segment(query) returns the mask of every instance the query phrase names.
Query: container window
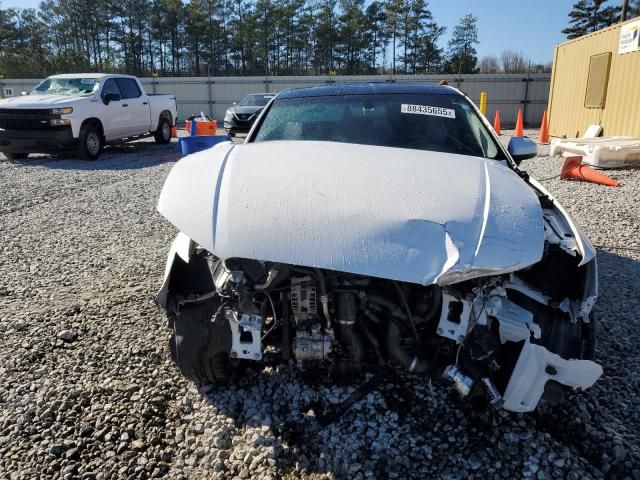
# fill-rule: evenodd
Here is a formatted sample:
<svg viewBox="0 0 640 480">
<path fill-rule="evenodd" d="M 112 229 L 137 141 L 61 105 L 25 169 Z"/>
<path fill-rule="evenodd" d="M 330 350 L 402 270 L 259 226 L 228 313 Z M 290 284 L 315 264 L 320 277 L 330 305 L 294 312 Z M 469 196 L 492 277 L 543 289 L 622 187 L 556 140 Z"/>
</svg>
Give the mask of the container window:
<svg viewBox="0 0 640 480">
<path fill-rule="evenodd" d="M 585 108 L 604 108 L 605 106 L 611 59 L 611 52 L 591 56 L 589 70 L 585 100 Z"/>
</svg>

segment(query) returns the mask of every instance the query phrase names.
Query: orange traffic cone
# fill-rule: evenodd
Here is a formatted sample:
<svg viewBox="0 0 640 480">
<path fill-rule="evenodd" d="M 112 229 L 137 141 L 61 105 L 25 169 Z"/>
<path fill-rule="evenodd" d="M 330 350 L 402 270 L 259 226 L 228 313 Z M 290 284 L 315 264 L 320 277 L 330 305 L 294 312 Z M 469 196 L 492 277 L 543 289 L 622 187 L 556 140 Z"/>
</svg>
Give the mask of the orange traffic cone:
<svg viewBox="0 0 640 480">
<path fill-rule="evenodd" d="M 539 137 L 538 143 L 541 144 L 549 144 L 549 137 L 548 124 L 547 111 L 545 110 L 543 115 L 541 127 Z"/>
<path fill-rule="evenodd" d="M 497 135 L 501 135 L 501 124 L 500 111 L 496 110 L 494 121 L 494 131 L 495 131 Z"/>
<path fill-rule="evenodd" d="M 564 180 L 573 180 L 589 182 L 607 186 L 619 187 L 620 183 L 608 177 L 585 165 L 582 165 L 582 159 L 581 155 L 576 157 L 568 157 L 563 166 L 560 178 Z"/>
<path fill-rule="evenodd" d="M 564 165 L 563 165 L 560 177 L 563 180 L 569 180 L 574 178 L 572 174 L 580 168 L 582 164 L 582 156 L 575 156 L 566 158 Z"/>
<path fill-rule="evenodd" d="M 524 137 L 523 118 L 522 110 L 518 110 L 517 120 L 516 125 L 514 136 L 517 137 Z"/>
</svg>

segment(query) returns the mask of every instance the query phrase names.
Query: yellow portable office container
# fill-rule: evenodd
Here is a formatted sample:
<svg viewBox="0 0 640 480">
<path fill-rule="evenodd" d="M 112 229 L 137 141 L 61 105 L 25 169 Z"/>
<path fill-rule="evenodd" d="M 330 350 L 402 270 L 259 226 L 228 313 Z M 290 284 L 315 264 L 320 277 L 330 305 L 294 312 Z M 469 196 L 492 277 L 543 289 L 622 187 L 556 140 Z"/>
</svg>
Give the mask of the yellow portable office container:
<svg viewBox="0 0 640 480">
<path fill-rule="evenodd" d="M 603 126 L 603 136 L 629 136 L 640 137 L 640 17 L 627 21 L 564 43 L 556 45 L 548 108 L 549 114 L 549 130 L 552 137 L 581 137 L 589 125 L 596 124 Z"/>
</svg>

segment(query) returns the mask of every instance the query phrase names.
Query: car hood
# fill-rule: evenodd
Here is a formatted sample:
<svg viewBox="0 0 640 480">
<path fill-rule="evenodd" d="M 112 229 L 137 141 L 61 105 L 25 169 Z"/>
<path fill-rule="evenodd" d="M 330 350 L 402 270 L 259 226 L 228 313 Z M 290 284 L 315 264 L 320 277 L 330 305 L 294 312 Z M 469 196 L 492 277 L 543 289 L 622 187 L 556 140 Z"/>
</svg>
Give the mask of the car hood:
<svg viewBox="0 0 640 480">
<path fill-rule="evenodd" d="M 222 144 L 179 160 L 169 175 L 159 198 L 158 211 L 190 238 L 220 258 L 240 257 L 320 268 L 422 284 L 449 284 L 473 278 L 515 271 L 538 262 L 542 256 L 544 239 L 542 211 L 535 192 L 502 162 L 467 156 L 403 149 L 328 142 L 265 142 L 240 145 Z"/>
<path fill-rule="evenodd" d="M 0 101 L 0 108 L 10 108 L 21 109 L 36 108 L 40 109 L 50 107 L 54 108 L 60 106 L 65 106 L 69 105 L 73 102 L 80 101 L 89 97 L 55 95 L 26 95 L 24 96 L 12 97 Z"/>
</svg>

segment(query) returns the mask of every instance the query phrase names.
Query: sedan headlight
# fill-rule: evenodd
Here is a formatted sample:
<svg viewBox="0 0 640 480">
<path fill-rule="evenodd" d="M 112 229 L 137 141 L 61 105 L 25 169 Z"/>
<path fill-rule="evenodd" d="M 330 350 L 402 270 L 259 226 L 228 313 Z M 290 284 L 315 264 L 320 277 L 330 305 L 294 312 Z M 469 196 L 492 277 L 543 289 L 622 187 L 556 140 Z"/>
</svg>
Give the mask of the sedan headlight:
<svg viewBox="0 0 640 480">
<path fill-rule="evenodd" d="M 74 111 L 72 107 L 64 107 L 62 108 L 57 108 L 51 109 L 50 113 L 53 115 L 61 115 L 70 114 Z"/>
<path fill-rule="evenodd" d="M 231 109 L 227 109 L 225 113 L 225 119 L 232 119 L 233 113 Z"/>
</svg>

